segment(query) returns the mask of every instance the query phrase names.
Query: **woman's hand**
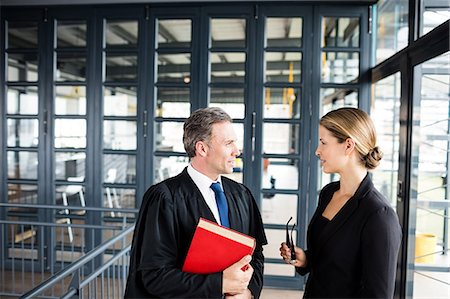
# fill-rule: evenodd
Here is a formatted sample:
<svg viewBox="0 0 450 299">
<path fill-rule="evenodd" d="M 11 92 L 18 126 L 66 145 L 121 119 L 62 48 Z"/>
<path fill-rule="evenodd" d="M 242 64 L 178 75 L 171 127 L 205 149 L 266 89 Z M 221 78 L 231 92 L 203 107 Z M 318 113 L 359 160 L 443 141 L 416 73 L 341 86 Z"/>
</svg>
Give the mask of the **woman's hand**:
<svg viewBox="0 0 450 299">
<path fill-rule="evenodd" d="M 305 267 L 307 262 L 306 259 L 306 255 L 303 249 L 299 248 L 300 247 L 295 246 L 295 255 L 296 259 L 295 260 L 291 260 L 291 251 L 284 241 L 283 243 L 281 243 L 280 251 L 280 255 L 286 263 L 290 264 L 296 267 Z"/>
</svg>

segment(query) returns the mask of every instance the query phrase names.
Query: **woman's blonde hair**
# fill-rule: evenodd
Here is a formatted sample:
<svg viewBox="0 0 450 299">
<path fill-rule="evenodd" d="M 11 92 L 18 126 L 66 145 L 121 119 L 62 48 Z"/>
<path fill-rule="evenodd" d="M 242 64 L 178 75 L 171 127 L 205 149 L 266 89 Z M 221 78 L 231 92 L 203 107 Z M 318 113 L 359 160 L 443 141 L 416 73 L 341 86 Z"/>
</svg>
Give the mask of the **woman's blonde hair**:
<svg viewBox="0 0 450 299">
<path fill-rule="evenodd" d="M 330 131 L 333 136 L 337 138 L 339 143 L 343 143 L 348 138 L 354 139 L 356 149 L 359 154 L 361 163 L 368 169 L 373 169 L 378 166 L 382 158 L 383 154 L 376 144 L 376 133 L 374 125 L 369 115 L 365 112 L 356 108 L 344 107 L 329 112 L 321 118 L 320 125 Z"/>
</svg>

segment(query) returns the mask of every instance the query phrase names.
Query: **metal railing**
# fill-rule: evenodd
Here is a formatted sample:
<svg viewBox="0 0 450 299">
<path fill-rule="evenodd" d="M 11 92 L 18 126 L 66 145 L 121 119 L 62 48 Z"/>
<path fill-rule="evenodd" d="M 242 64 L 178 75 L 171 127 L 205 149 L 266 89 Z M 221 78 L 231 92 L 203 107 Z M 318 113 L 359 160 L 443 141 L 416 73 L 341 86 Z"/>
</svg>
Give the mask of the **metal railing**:
<svg viewBox="0 0 450 299">
<path fill-rule="evenodd" d="M 116 236 L 89 252 L 81 258 L 67 267 L 60 271 L 19 298 L 24 299 L 28 299 L 43 294 L 48 290 L 61 281 L 64 281 L 67 277 L 71 277 L 71 282 L 66 293 L 58 297 L 63 298 L 71 298 L 77 295 L 77 298 L 119 298 L 123 297 L 128 271 L 128 255 L 132 245 L 125 245 L 127 236 L 132 235 L 134 228 L 134 224 Z M 87 275 L 83 275 L 83 267 L 105 253 L 109 248 L 118 242 L 121 242 L 124 248 L 110 258 L 93 272 Z"/>
<path fill-rule="evenodd" d="M 128 254 L 133 232 L 135 216 L 138 210 L 134 209 L 121 209 L 86 207 L 72 207 L 48 205 L 18 204 L 0 203 L 0 215 L 5 219 L 0 219 L 0 296 L 18 297 L 44 285 L 46 289 L 38 296 L 42 298 L 58 298 L 67 295 L 69 288 L 76 290 L 79 295 L 86 294 L 87 298 L 112 298 L 116 296 L 122 297 L 127 271 Z M 69 272 L 63 278 L 60 274 L 69 269 L 76 269 Z M 95 224 L 88 223 L 95 217 Z M 92 293 L 95 288 L 96 294 L 104 294 L 97 296 Z M 93 276 L 95 272 L 99 276 Z M 51 282 L 51 287 L 47 285 Z"/>
</svg>

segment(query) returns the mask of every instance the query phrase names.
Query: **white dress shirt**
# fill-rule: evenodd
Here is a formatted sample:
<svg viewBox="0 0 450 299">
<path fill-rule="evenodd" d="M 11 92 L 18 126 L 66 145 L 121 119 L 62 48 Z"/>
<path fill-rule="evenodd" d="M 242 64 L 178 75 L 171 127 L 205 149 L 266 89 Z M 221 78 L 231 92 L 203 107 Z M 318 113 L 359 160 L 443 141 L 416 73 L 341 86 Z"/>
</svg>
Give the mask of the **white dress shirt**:
<svg viewBox="0 0 450 299">
<path fill-rule="evenodd" d="M 187 172 L 199 189 L 203 197 L 215 218 L 217 223 L 221 224 L 220 219 L 219 213 L 215 197 L 214 191 L 210 188 L 211 184 L 216 182 L 212 180 L 208 177 L 198 171 L 190 164 L 189 164 L 187 168 Z M 217 181 L 221 184 L 222 188 L 223 188 L 220 175 Z"/>
</svg>

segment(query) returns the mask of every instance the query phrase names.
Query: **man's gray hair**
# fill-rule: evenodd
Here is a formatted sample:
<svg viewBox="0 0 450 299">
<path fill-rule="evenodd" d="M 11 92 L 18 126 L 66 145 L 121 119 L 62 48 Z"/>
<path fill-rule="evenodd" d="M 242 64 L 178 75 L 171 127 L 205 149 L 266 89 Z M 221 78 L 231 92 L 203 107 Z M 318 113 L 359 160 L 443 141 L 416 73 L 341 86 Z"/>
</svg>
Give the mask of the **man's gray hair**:
<svg viewBox="0 0 450 299">
<path fill-rule="evenodd" d="M 183 142 L 186 152 L 190 158 L 194 157 L 196 149 L 195 146 L 198 141 L 203 141 L 209 143 L 211 139 L 212 132 L 212 128 L 213 124 L 223 122 L 232 122 L 231 118 L 223 109 L 215 107 L 209 107 L 196 110 L 191 115 L 185 122 L 183 128 L 184 131 L 183 136 Z"/>
</svg>

